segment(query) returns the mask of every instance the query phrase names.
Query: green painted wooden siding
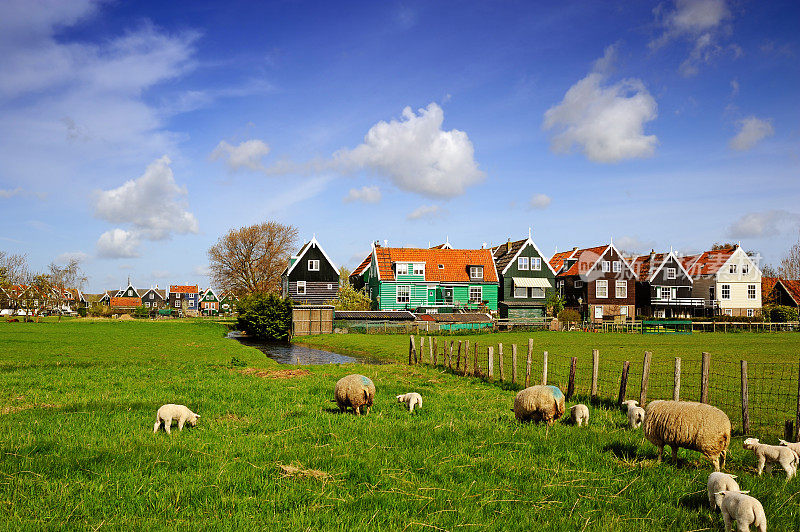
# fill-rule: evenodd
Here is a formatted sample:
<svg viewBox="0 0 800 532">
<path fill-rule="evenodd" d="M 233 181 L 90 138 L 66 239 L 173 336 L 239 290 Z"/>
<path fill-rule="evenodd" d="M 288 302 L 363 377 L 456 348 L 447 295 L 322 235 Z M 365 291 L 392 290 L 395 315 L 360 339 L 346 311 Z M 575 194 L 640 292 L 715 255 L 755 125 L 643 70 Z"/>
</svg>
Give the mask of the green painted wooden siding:
<svg viewBox="0 0 800 532">
<path fill-rule="evenodd" d="M 518 260 L 514 260 L 509 266 L 505 274 L 498 272 L 501 276 L 502 281 L 503 293 L 502 300 L 512 301 L 527 302 L 544 305 L 548 295 L 555 290 L 555 276 L 547 265 L 545 258 L 540 256 L 532 245 L 527 245 L 522 251 L 519 256 L 529 258 L 529 265 L 532 258 L 540 258 L 542 262 L 540 270 L 518 270 Z M 544 278 L 550 281 L 552 288 L 545 290 L 544 298 L 515 298 L 514 294 L 513 277 L 538 278 Z"/>
<path fill-rule="evenodd" d="M 394 310 L 420 307 L 433 304 L 438 302 L 429 298 L 429 284 L 418 284 L 393 281 L 389 282 L 379 282 L 379 291 L 373 288 L 373 295 L 380 294 L 379 310 Z M 497 310 L 497 285 L 491 284 L 472 284 L 468 286 L 453 286 L 453 306 L 465 306 L 469 301 L 469 287 L 482 286 L 482 300 L 487 302 L 488 309 Z M 409 286 L 409 303 L 397 303 L 397 286 Z"/>
</svg>

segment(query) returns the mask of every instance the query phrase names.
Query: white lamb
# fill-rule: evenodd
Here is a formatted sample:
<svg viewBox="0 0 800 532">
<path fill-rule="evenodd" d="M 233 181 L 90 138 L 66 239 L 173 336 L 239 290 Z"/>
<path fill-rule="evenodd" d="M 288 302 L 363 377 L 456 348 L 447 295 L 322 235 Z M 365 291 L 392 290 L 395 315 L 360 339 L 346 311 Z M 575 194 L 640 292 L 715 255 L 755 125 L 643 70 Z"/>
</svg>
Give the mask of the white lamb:
<svg viewBox="0 0 800 532">
<path fill-rule="evenodd" d="M 422 398 L 420 394 L 415 392 L 411 392 L 404 394 L 396 396 L 398 402 L 404 403 L 408 406 L 409 412 L 413 412 L 415 406 L 420 407 L 422 406 Z"/>
<path fill-rule="evenodd" d="M 631 407 L 638 406 L 638 401 L 634 400 L 626 400 L 621 403 L 625 410 L 627 412 Z"/>
<path fill-rule="evenodd" d="M 627 414 L 629 427 L 632 429 L 635 429 L 641 426 L 644 421 L 645 417 L 645 411 L 642 407 L 636 406 L 629 406 Z"/>
<path fill-rule="evenodd" d="M 173 421 L 177 421 L 179 430 L 182 431 L 184 425 L 187 421 L 191 426 L 196 426 L 197 421 L 200 417 L 200 415 L 193 413 L 190 409 L 183 405 L 167 404 L 160 407 L 157 412 L 157 417 L 154 426 L 154 433 L 157 433 L 163 423 L 164 428 L 167 433 L 171 435 L 171 426 Z"/>
<path fill-rule="evenodd" d="M 712 472 L 708 478 L 707 486 L 709 503 L 712 510 L 715 510 L 717 507 L 715 499 L 715 494 L 722 491 L 735 492 L 739 492 L 741 491 L 738 484 L 735 480 L 736 476 L 720 472 Z"/>
<path fill-rule="evenodd" d="M 585 424 L 588 425 L 589 417 L 589 411 L 588 407 L 584 404 L 577 404 L 570 407 L 570 412 L 572 421 L 579 427 Z"/>
<path fill-rule="evenodd" d="M 766 532 L 767 528 L 767 523 L 763 507 L 759 501 L 743 492 L 723 491 L 715 493 L 715 501 L 717 506 L 721 509 L 726 532 L 731 532 L 733 520 L 737 525 L 737 531 L 742 532 L 748 532 L 753 525 L 759 532 Z"/>
<path fill-rule="evenodd" d="M 787 447 L 793 450 L 799 457 L 800 455 L 800 442 L 793 443 L 781 439 L 780 441 L 779 439 L 779 445 Z"/>
<path fill-rule="evenodd" d="M 757 438 L 747 438 L 743 443 L 744 449 L 752 450 L 758 459 L 758 475 L 760 476 L 766 465 L 766 469 L 768 474 L 772 471 L 773 464 L 777 463 L 781 465 L 787 474 L 787 481 L 791 479 L 796 474 L 800 458 L 790 447 L 761 444 Z"/>
</svg>

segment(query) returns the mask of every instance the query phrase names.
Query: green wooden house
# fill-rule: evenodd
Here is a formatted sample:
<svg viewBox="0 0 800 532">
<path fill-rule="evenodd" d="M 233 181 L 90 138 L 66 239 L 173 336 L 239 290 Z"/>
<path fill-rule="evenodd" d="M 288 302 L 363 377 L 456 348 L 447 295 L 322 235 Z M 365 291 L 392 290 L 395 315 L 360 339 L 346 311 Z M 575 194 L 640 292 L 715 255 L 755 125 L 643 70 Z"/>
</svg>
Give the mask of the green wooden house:
<svg viewBox="0 0 800 532">
<path fill-rule="evenodd" d="M 376 310 L 409 310 L 426 313 L 449 312 L 465 310 L 497 311 L 498 279 L 490 249 L 469 250 L 455 249 L 391 248 L 373 244 L 372 254 L 350 275 L 350 282 L 357 288 L 364 288 L 372 300 Z"/>
<path fill-rule="evenodd" d="M 228 315 L 236 312 L 237 308 L 238 298 L 231 292 L 227 292 L 221 294 L 219 298 L 219 313 L 223 315 Z"/>
<path fill-rule="evenodd" d="M 499 279 L 498 308 L 500 317 L 515 320 L 523 320 L 531 318 L 540 318 L 546 316 L 546 299 L 555 289 L 555 279 L 556 273 L 530 237 L 524 239 L 505 243 L 492 249 L 493 256 Z"/>
</svg>

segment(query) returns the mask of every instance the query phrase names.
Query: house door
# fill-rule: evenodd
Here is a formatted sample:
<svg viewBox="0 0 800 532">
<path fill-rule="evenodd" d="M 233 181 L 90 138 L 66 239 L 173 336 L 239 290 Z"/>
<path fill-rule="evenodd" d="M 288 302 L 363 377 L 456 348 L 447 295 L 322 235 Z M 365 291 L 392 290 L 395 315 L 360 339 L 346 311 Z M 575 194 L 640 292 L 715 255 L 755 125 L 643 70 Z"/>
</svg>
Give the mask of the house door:
<svg viewBox="0 0 800 532">
<path fill-rule="evenodd" d="M 597 319 L 601 319 L 602 321 L 603 315 L 603 307 L 599 305 L 594 307 L 594 318 Z"/>
</svg>

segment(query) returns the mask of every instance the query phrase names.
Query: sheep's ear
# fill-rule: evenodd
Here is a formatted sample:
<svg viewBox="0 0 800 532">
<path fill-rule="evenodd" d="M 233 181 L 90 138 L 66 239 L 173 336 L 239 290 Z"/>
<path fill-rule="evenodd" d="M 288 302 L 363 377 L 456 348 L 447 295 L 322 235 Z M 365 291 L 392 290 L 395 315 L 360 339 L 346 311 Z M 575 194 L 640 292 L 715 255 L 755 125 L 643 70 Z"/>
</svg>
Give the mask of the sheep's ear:
<svg viewBox="0 0 800 532">
<path fill-rule="evenodd" d="M 744 490 L 746 491 L 742 491 L 739 493 L 745 494 L 749 494 L 750 492 L 750 490 Z"/>
<path fill-rule="evenodd" d="M 201 416 L 199 414 L 195 414 L 196 418 L 200 418 Z"/>
<path fill-rule="evenodd" d="M 729 475 L 730 477 L 736 479 L 734 478 L 738 478 L 738 476 L 736 475 Z"/>
</svg>

